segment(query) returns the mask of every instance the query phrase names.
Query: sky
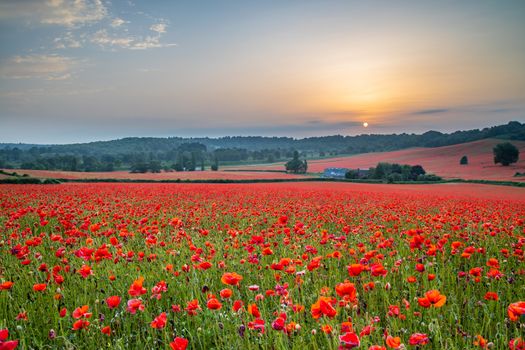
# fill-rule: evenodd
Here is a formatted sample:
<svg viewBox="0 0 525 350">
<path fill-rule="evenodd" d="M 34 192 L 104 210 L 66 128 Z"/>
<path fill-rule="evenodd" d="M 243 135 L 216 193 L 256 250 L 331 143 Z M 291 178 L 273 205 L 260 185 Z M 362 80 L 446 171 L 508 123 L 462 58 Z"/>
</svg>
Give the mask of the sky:
<svg viewBox="0 0 525 350">
<path fill-rule="evenodd" d="M 446 132 L 504 124 L 512 120 L 525 122 L 525 0 L 406 1 L 226 0 L 222 1 L 54 0 L 0 0 L 0 142 L 67 143 L 114 139 L 131 136 L 183 136 L 187 137 L 249 135 L 305 137 L 340 134 L 344 135 L 424 132 L 430 130 Z"/>
</svg>

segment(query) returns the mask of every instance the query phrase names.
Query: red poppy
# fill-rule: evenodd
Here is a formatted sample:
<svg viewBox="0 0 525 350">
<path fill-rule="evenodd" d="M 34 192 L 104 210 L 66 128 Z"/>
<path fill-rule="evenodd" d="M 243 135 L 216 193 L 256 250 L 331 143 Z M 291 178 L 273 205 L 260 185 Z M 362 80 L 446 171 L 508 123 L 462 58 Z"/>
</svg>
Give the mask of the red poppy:
<svg viewBox="0 0 525 350">
<path fill-rule="evenodd" d="M 519 318 L 523 315 L 525 315 L 525 301 L 518 301 L 520 302 L 513 303 L 509 305 L 508 310 L 508 315 L 511 321 L 518 321 Z"/>
<path fill-rule="evenodd" d="M 138 299 L 129 299 L 127 303 L 127 311 L 131 313 L 131 314 L 135 314 L 138 311 L 144 311 L 144 305 L 142 304 L 142 300 Z"/>
<path fill-rule="evenodd" d="M 418 298 L 418 302 L 420 306 L 427 308 L 432 306 L 433 307 L 438 308 L 443 306 L 446 302 L 446 296 L 441 294 L 438 290 L 431 290 L 427 292 L 426 292 L 424 297 L 420 298 Z"/>
<path fill-rule="evenodd" d="M 234 272 L 230 273 L 224 273 L 221 279 L 222 283 L 229 285 L 233 285 L 235 286 L 239 284 L 239 283 L 243 278 L 242 276 Z"/>
<path fill-rule="evenodd" d="M 150 327 L 157 329 L 161 329 L 165 327 L 167 320 L 167 316 L 165 312 L 163 312 L 152 321 L 150 325 L 152 326 Z"/>
<path fill-rule="evenodd" d="M 186 350 L 186 349 L 188 345 L 188 340 L 184 338 L 180 337 L 176 337 L 171 343 L 170 341 L 170 348 L 173 350 Z"/>
<path fill-rule="evenodd" d="M 332 318 L 336 316 L 337 312 L 333 305 L 335 305 L 337 301 L 333 298 L 321 296 L 316 303 L 311 306 L 311 314 L 313 318 L 317 319 L 324 315 Z"/>
<path fill-rule="evenodd" d="M 427 334 L 419 333 L 415 333 L 411 335 L 409 339 L 409 344 L 412 345 L 424 345 L 428 344 L 429 340 Z"/>
<path fill-rule="evenodd" d="M 222 304 L 215 298 L 210 298 L 207 303 L 207 305 L 208 309 L 213 310 L 218 310 L 222 308 Z"/>
<path fill-rule="evenodd" d="M 344 282 L 336 285 L 335 289 L 337 294 L 341 297 L 347 297 L 352 301 L 356 300 L 356 298 L 357 292 L 354 284 L 349 282 Z"/>
<path fill-rule="evenodd" d="M 3 350 L 11 350 L 15 349 L 18 345 L 18 340 L 12 340 L 8 341 L 9 333 L 8 329 L 0 329 L 0 349 Z"/>
<path fill-rule="evenodd" d="M 42 284 L 34 284 L 33 286 L 33 290 L 38 292 L 42 292 L 46 290 L 47 286 L 45 283 L 40 283 Z"/>
<path fill-rule="evenodd" d="M 90 318 L 92 315 L 93 314 L 88 312 L 89 308 L 89 306 L 88 305 L 84 305 L 80 307 L 77 307 L 73 312 L 72 316 L 76 319 L 82 318 L 82 317 L 86 318 Z"/>
<path fill-rule="evenodd" d="M 401 346 L 401 338 L 399 337 L 393 337 L 389 335 L 386 338 L 386 344 L 389 348 L 396 349 L 400 348 Z"/>
<path fill-rule="evenodd" d="M 231 289 L 227 288 L 223 289 L 222 289 L 219 294 L 220 294 L 221 298 L 226 299 L 230 298 L 231 297 L 233 293 Z"/>
<path fill-rule="evenodd" d="M 10 290 L 14 284 L 14 282 L 8 281 L 1 283 L 0 286 L 0 290 Z"/>
<path fill-rule="evenodd" d="M 107 298 L 106 301 L 107 304 L 110 309 L 114 309 L 114 308 L 118 307 L 121 301 L 121 297 L 117 296 L 111 296 Z"/>
<path fill-rule="evenodd" d="M 90 324 L 90 322 L 86 320 L 77 320 L 73 325 L 72 330 L 78 330 L 87 328 Z"/>
<path fill-rule="evenodd" d="M 343 333 L 345 334 L 339 336 L 340 348 L 341 349 L 350 349 L 355 348 L 360 346 L 360 340 L 356 333 L 350 332 Z"/>
<path fill-rule="evenodd" d="M 130 296 L 139 296 L 146 293 L 147 291 L 143 286 L 144 277 L 140 277 L 134 281 L 129 288 L 128 292 Z"/>
</svg>

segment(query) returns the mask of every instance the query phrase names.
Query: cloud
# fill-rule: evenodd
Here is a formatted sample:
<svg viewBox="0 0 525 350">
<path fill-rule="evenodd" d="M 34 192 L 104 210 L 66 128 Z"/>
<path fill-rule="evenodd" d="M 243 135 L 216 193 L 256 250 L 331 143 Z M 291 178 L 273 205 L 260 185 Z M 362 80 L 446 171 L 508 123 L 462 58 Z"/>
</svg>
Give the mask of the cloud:
<svg viewBox="0 0 525 350">
<path fill-rule="evenodd" d="M 102 29 L 93 34 L 90 40 L 93 43 L 103 47 L 109 47 L 116 46 L 122 48 L 129 48 L 134 40 L 133 38 L 129 37 L 120 37 L 110 36 L 106 30 Z"/>
<path fill-rule="evenodd" d="M 81 26 L 90 23 L 98 22 L 105 18 L 108 14 L 108 10 L 102 2 L 101 0 L 76 0 L 72 1 L 66 0 L 51 0 L 46 3 L 46 11 L 42 13 L 41 23 L 48 24 L 60 25 L 68 27 L 72 27 Z"/>
<path fill-rule="evenodd" d="M 158 33 L 159 35 L 165 33 L 166 33 L 166 29 L 167 25 L 164 23 L 159 23 L 151 26 L 150 29 L 151 30 Z"/>
<path fill-rule="evenodd" d="M 33 79 L 56 80 L 65 80 L 71 78 L 71 70 L 76 62 L 72 58 L 56 55 L 29 55 L 25 56 L 16 56 L 4 63 L 0 67 L 0 77 L 12 79 Z"/>
<path fill-rule="evenodd" d="M 111 21 L 111 25 L 114 29 L 115 28 L 119 27 L 125 23 L 129 23 L 128 22 L 120 18 L 116 18 Z"/>
<path fill-rule="evenodd" d="M 144 38 L 139 36 L 135 37 L 131 36 L 127 36 L 121 37 L 115 35 L 111 35 L 104 29 L 98 31 L 91 37 L 90 41 L 93 43 L 106 48 L 112 48 L 116 47 L 126 49 L 138 50 L 142 50 L 154 48 L 161 48 L 165 47 L 176 46 L 176 44 L 166 44 L 160 42 L 160 36 L 148 36 Z"/>
<path fill-rule="evenodd" d="M 436 114 L 449 112 L 451 110 L 448 108 L 438 108 L 434 109 L 425 109 L 412 112 L 411 114 L 417 115 L 421 115 Z"/>
<path fill-rule="evenodd" d="M 75 38 L 73 33 L 71 32 L 66 32 L 64 36 L 62 37 L 58 37 L 54 39 L 55 47 L 55 48 L 59 49 L 72 48 L 78 48 L 82 47 L 82 45 L 80 41 Z"/>
</svg>

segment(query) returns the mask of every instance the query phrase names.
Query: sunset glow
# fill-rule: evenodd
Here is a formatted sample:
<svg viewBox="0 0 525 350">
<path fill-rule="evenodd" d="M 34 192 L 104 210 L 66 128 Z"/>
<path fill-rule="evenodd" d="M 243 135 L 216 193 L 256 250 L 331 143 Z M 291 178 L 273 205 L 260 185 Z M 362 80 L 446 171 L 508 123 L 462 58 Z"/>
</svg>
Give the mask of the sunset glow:
<svg viewBox="0 0 525 350">
<path fill-rule="evenodd" d="M 136 1 L 125 3 L 89 0 L 61 3 L 7 0 L 0 3 L 0 106 L 0 138 L 6 141 L 58 142 L 103 139 L 137 135 L 165 136 L 288 135 L 299 137 L 340 133 L 352 135 L 362 132 L 361 118 L 365 117 L 377 133 L 443 131 L 492 125 L 523 119 L 525 108 L 525 45 L 522 37 L 525 30 L 525 3 L 520 1 L 433 2 L 383 1 L 374 4 L 360 1 L 298 2 L 154 2 Z"/>
</svg>

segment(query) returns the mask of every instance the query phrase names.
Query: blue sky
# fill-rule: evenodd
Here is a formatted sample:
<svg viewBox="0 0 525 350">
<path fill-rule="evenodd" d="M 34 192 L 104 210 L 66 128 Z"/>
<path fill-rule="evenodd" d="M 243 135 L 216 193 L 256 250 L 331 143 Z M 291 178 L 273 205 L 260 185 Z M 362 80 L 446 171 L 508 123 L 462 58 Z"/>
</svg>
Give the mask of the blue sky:
<svg viewBox="0 0 525 350">
<path fill-rule="evenodd" d="M 525 118 L 525 2 L 519 0 L 481 1 L 153 1 L 53 0 L 49 1 L 2 0 L 0 6 L 0 142 L 60 143 L 89 141 L 130 136 L 189 136 L 268 135 L 301 137 L 315 135 L 439 131 L 483 127 Z M 361 124 L 366 121 L 370 124 L 366 130 Z"/>
</svg>

